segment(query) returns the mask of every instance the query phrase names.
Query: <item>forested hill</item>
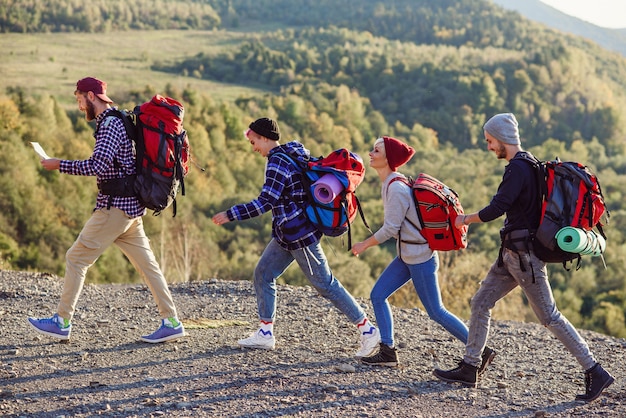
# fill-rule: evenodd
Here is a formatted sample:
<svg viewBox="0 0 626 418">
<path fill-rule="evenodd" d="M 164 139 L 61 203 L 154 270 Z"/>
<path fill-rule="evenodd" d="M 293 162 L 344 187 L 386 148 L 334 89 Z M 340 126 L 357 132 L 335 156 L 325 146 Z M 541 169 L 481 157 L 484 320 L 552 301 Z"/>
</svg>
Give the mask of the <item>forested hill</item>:
<svg viewBox="0 0 626 418">
<path fill-rule="evenodd" d="M 325 83 L 348 86 L 357 90 L 392 124 L 398 121 L 408 126 L 418 123 L 436 131 L 440 140 L 464 148 L 481 140 L 480 125 L 487 115 L 506 109 L 518 114 L 525 137 L 534 145 L 552 137 L 570 143 L 574 140 L 596 138 L 615 152 L 623 152 L 625 125 L 621 111 L 626 103 L 626 60 L 580 38 L 564 36 L 486 1 L 464 0 L 430 0 L 362 1 L 357 8 L 351 1 L 319 0 L 140 1 L 130 2 L 95 0 L 85 9 L 80 1 L 55 0 L 27 3 L 2 0 L 6 5 L 0 12 L 0 30 L 33 32 L 38 30 L 105 31 L 124 29 L 229 29 L 264 23 L 266 29 L 242 45 L 223 54 L 205 53 L 201 45 L 197 45 L 198 56 L 181 62 L 156 63 L 154 69 L 233 83 L 260 83 L 277 91 L 298 83 Z"/>
<path fill-rule="evenodd" d="M 587 257 L 579 271 L 567 271 L 558 265 L 550 265 L 551 278 L 560 307 L 574 324 L 617 336 L 626 336 L 626 223 L 625 212 L 626 156 L 626 59 L 581 38 L 566 36 L 481 0 L 363 1 L 225 0 L 221 1 L 143 0 L 87 0 L 0 1 L 0 35 L 27 47 L 20 50 L 8 42 L 2 44 L 6 59 L 28 73 L 35 64 L 44 66 L 50 87 L 33 89 L 29 76 L 0 79 L 0 263 L 7 268 L 63 273 L 64 256 L 91 210 L 95 191 L 93 181 L 42 170 L 28 143 L 39 141 L 51 156 L 86 159 L 92 147 L 93 129 L 76 109 L 60 105 L 59 97 L 71 96 L 77 78 L 90 74 L 110 81 L 122 73 L 137 86 L 127 92 L 110 82 L 108 92 L 126 109 L 158 92 L 180 99 L 185 104 L 185 125 L 191 140 L 194 162 L 208 170 L 202 173 L 194 166 L 186 182 L 186 196 L 179 198 L 177 217 L 144 218 L 160 261 L 171 281 L 205 278 L 248 279 L 270 233 L 270 215 L 218 228 L 210 222 L 211 216 L 230 205 L 255 198 L 263 181 L 264 159 L 252 153 L 241 133 L 252 119 L 263 116 L 278 118 L 284 138 L 301 140 L 316 156 L 346 146 L 365 157 L 375 137 L 386 134 L 402 138 L 418 150 L 404 170 L 407 174 L 430 172 L 458 191 L 466 211 L 476 211 L 488 203 L 502 176 L 503 164 L 483 149 L 482 124 L 494 113 L 513 112 L 517 116 L 525 146 L 539 157 L 582 161 L 598 173 L 611 215 L 605 261 Z M 470 314 L 468 301 L 498 251 L 501 220 L 471 227 L 468 250 L 440 254 L 442 287 L 447 305 L 465 319 Z M 357 296 L 367 296 L 377 276 L 394 255 L 393 243 L 370 249 L 358 259 L 350 256 L 341 238 L 324 241 L 333 271 Z M 138 281 L 132 266 L 117 252 L 106 252 L 90 271 L 89 281 Z M 370 170 L 357 192 L 373 229 L 381 224 L 380 182 Z M 529 320 L 534 316 L 519 293 L 515 292 L 495 313 L 508 319 Z M 224 100 L 214 91 L 189 88 L 189 83 L 200 80 L 223 86 L 248 88 L 235 99 Z M 418 303 L 409 288 L 394 295 L 394 303 L 410 306 Z M 289 269 L 282 280 L 292 285 L 306 281 L 297 269 Z M 47 41 L 65 44 L 68 52 L 48 56 Z M 369 234 L 357 219 L 352 230 L 354 241 Z M 155 73 L 173 81 L 151 86 L 145 80 Z M 115 56 L 129 43 L 138 50 L 135 56 Z M 176 53 L 164 53 L 166 44 L 176 46 Z"/>
</svg>

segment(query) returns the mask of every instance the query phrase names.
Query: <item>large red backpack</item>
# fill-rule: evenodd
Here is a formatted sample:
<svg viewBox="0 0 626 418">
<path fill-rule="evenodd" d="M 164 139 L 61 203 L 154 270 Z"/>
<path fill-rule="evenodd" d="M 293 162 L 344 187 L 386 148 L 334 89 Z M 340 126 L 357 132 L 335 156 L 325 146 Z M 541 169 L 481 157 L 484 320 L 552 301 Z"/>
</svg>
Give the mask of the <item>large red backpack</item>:
<svg viewBox="0 0 626 418">
<path fill-rule="evenodd" d="M 176 197 L 179 190 L 185 195 L 184 178 L 189 170 L 189 140 L 182 124 L 184 115 L 184 108 L 182 104 L 172 98 L 156 95 L 151 100 L 136 107 L 132 112 L 112 110 L 110 115 L 120 118 L 124 121 L 127 133 L 135 143 L 136 159 L 136 177 L 132 186 L 135 195 L 144 206 L 154 211 L 156 216 L 172 204 L 174 217 L 176 213 Z"/>
<path fill-rule="evenodd" d="M 447 251 L 467 248 L 467 237 L 468 227 L 464 224 L 459 230 L 455 226 L 455 221 L 458 216 L 465 214 L 457 193 L 439 180 L 425 173 L 420 173 L 416 180 L 409 179 L 408 184 L 411 189 L 420 225 L 415 227 L 419 229 L 422 236 L 426 239 L 431 250 Z M 391 182 L 398 180 L 405 181 L 402 177 L 396 177 Z"/>
<path fill-rule="evenodd" d="M 531 164 L 535 171 L 541 196 L 541 213 L 540 222 L 532 237 L 535 253 L 542 261 L 561 263 L 578 259 L 577 269 L 580 265 L 580 254 L 568 252 L 559 247 L 556 236 L 558 231 L 566 227 L 573 227 L 588 231 L 597 228 L 601 236 L 607 239 L 602 227 L 608 222 L 610 214 L 606 207 L 600 185 L 597 176 L 581 163 L 557 159 L 550 161 L 540 161 L 524 152 L 517 157 Z"/>
<path fill-rule="evenodd" d="M 180 187 L 181 195 L 185 195 L 184 178 L 189 170 L 189 143 L 187 135 L 182 125 L 184 114 L 184 109 L 182 104 L 172 98 L 155 95 L 152 99 L 135 109 L 137 132 L 136 146 L 137 160 L 137 173 L 136 190 L 140 201 L 148 208 L 154 210 L 156 215 L 173 203 L 174 216 L 176 213 L 176 195 Z"/>
</svg>

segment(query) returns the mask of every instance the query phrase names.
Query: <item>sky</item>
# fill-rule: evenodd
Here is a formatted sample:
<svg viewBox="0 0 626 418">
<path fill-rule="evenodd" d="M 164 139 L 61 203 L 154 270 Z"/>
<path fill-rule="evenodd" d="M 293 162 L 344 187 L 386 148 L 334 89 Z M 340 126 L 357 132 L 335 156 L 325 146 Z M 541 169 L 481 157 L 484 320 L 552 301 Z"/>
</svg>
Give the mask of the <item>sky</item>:
<svg viewBox="0 0 626 418">
<path fill-rule="evenodd" d="M 609 28 L 626 28 L 626 0 L 539 0 L 544 3 L 562 12 L 602 27 Z"/>
</svg>

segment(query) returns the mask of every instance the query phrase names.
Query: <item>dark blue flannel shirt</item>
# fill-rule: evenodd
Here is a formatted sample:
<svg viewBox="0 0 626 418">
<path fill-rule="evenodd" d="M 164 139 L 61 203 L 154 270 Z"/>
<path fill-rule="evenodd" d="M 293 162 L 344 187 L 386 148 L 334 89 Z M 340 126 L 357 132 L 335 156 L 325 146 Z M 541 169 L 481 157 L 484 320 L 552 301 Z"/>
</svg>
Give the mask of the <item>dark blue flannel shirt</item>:
<svg viewBox="0 0 626 418">
<path fill-rule="evenodd" d="M 318 241 L 322 235 L 318 230 L 311 228 L 307 231 L 303 231 L 303 235 L 296 239 L 291 241 L 284 239 L 280 229 L 283 224 L 294 219 L 303 213 L 307 198 L 302 179 L 302 174 L 282 153 L 290 155 L 295 159 L 304 159 L 309 157 L 309 152 L 300 142 L 294 141 L 273 148 L 268 155 L 265 174 L 265 181 L 260 194 L 257 198 L 248 203 L 236 205 L 227 210 L 227 214 L 230 220 L 241 220 L 253 218 L 271 210 L 273 219 L 272 224 L 272 236 L 284 249 L 293 250 L 306 247 Z"/>
<path fill-rule="evenodd" d="M 113 116 L 106 117 L 111 109 L 107 109 L 96 117 L 95 145 L 91 157 L 86 160 L 60 160 L 60 172 L 71 175 L 96 176 L 98 185 L 104 180 L 124 177 L 135 173 L 135 159 L 132 141 L 127 135 L 123 121 Z M 146 211 L 145 207 L 141 205 L 136 197 L 111 197 L 98 192 L 95 210 L 108 207 L 110 199 L 110 206 L 115 207 L 123 211 L 132 219 L 144 215 Z"/>
</svg>

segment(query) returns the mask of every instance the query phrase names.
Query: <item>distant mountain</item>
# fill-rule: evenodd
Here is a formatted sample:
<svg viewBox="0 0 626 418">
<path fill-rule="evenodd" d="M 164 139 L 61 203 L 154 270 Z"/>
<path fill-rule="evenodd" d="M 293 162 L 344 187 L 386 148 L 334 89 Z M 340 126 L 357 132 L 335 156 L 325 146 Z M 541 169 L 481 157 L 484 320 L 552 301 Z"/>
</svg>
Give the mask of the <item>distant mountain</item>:
<svg viewBox="0 0 626 418">
<path fill-rule="evenodd" d="M 518 12 L 523 16 L 529 19 L 546 25 L 554 29 L 580 36 L 595 42 L 606 49 L 620 53 L 626 57 L 626 28 L 620 29 L 615 29 L 603 28 L 575 17 L 566 14 L 538 0 L 492 0 L 493 3 L 509 10 L 513 10 Z"/>
</svg>

